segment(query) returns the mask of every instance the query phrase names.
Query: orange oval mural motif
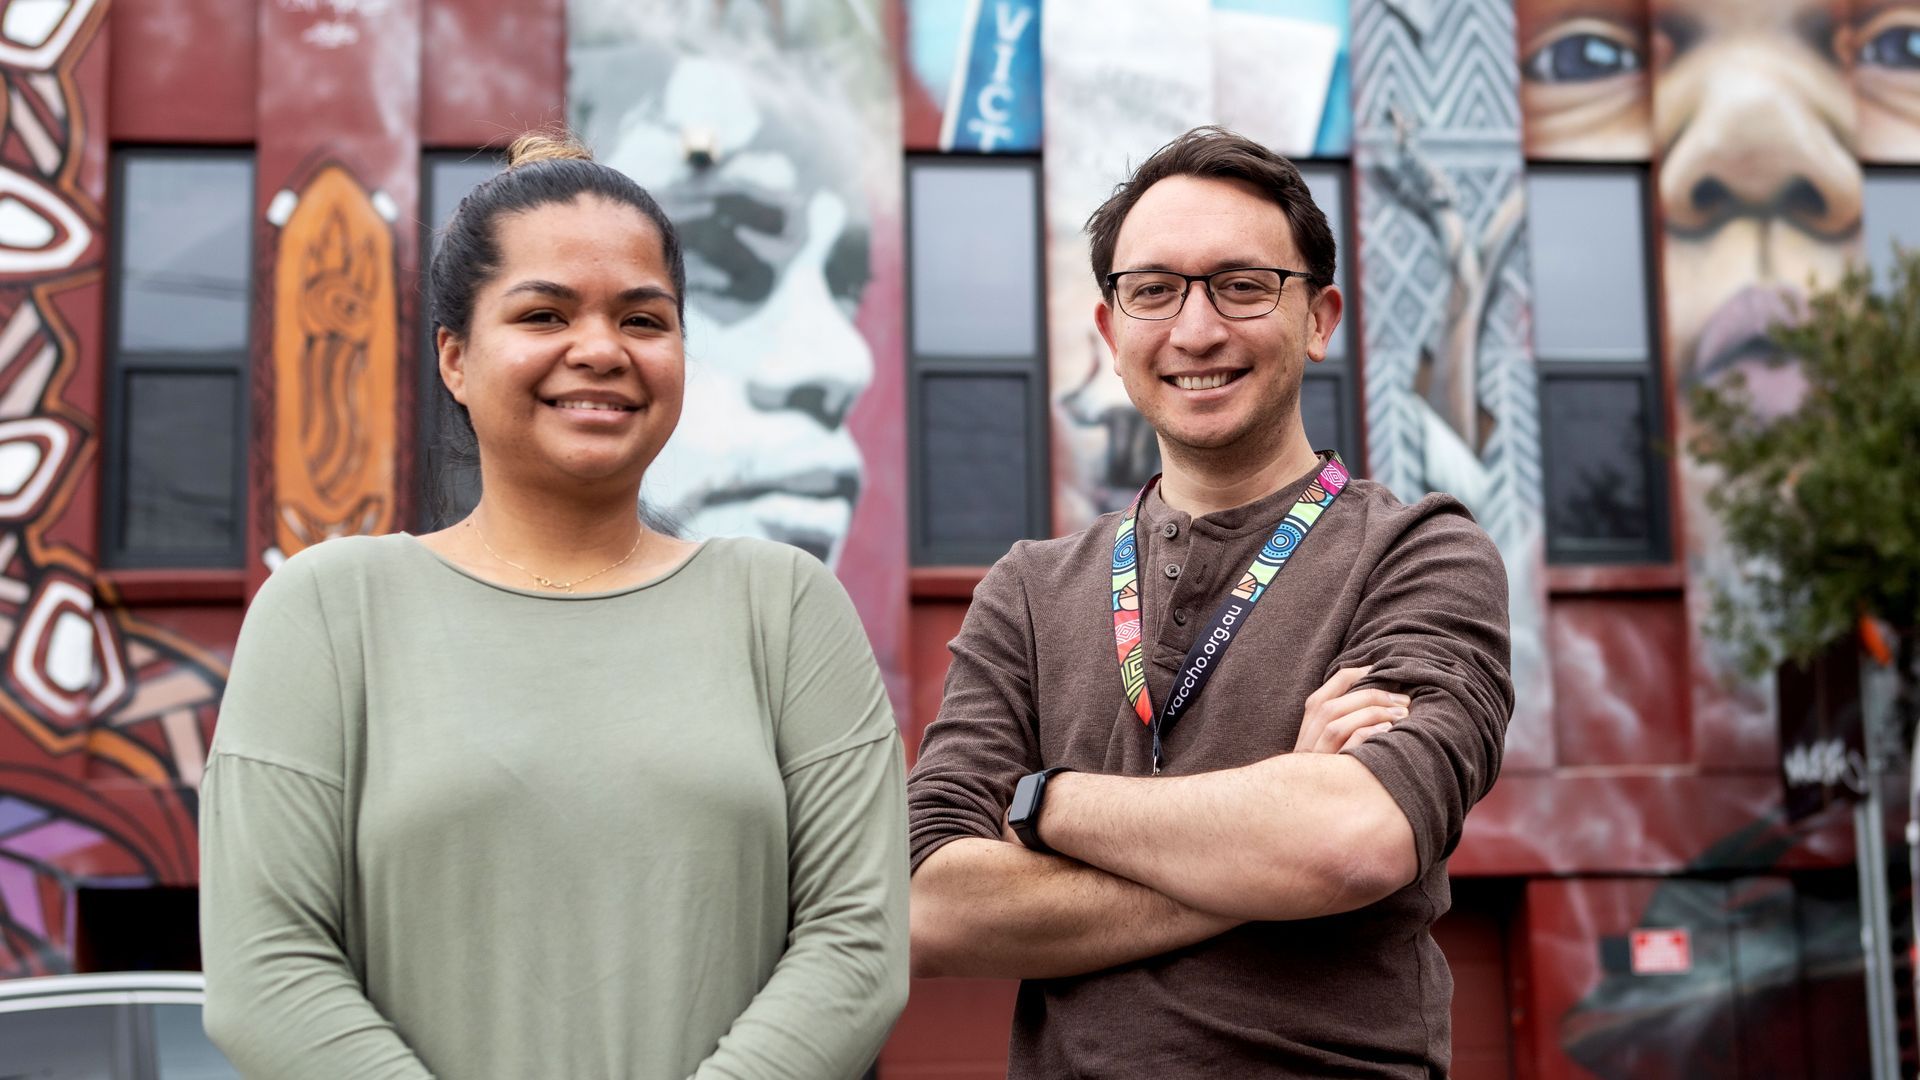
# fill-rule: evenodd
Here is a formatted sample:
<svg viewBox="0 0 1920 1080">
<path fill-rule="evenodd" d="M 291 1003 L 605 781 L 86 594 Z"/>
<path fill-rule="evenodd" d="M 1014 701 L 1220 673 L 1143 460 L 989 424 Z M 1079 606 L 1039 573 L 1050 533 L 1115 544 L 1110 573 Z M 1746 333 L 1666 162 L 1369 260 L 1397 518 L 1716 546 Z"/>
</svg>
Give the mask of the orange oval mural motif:
<svg viewBox="0 0 1920 1080">
<path fill-rule="evenodd" d="M 305 187 L 281 234 L 276 263 L 273 349 L 275 544 L 284 556 L 331 537 L 388 532 L 395 527 L 396 384 L 398 375 L 397 306 L 392 235 L 363 187 L 345 169 L 332 165 L 322 168 Z"/>
</svg>

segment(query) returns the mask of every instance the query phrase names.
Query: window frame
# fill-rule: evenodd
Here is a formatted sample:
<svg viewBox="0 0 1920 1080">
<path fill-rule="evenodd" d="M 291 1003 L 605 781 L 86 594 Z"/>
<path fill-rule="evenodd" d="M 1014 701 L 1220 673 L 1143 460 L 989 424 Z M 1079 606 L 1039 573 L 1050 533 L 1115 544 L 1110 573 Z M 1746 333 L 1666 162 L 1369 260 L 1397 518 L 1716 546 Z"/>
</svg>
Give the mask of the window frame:
<svg viewBox="0 0 1920 1080">
<path fill-rule="evenodd" d="M 1018 169 L 1027 173 L 1033 192 L 1034 340 L 1027 356 L 968 356 L 917 352 L 911 281 L 903 291 L 903 327 L 907 377 L 908 556 L 911 568 L 992 565 L 1007 549 L 990 543 L 941 541 L 927 536 L 922 482 L 927 458 L 924 441 L 924 391 L 933 376 L 1018 377 L 1025 382 L 1027 457 L 1026 522 L 1029 536 L 1052 536 L 1051 410 L 1048 395 L 1046 233 L 1042 158 L 1040 154 L 928 152 L 907 151 L 903 159 L 903 195 L 904 265 L 910 275 L 914 250 L 914 171 L 920 163 L 941 168 Z"/>
<path fill-rule="evenodd" d="M 1635 566 L 1664 564 L 1671 561 L 1671 512 L 1666 487 L 1666 454 L 1658 453 L 1665 429 L 1658 371 L 1644 370 L 1622 371 L 1622 361 L 1565 361 L 1538 362 L 1543 428 L 1548 383 L 1560 380 L 1604 380 L 1635 384 L 1646 421 L 1648 452 L 1642 455 L 1643 489 L 1646 493 L 1648 542 L 1584 538 L 1557 538 L 1550 529 L 1552 502 L 1546 495 L 1547 478 L 1553 475 L 1552 442 L 1543 436 L 1540 443 L 1542 478 L 1543 533 L 1547 542 L 1547 564 L 1554 566 Z"/>
<path fill-rule="evenodd" d="M 1549 571 L 1613 570 L 1672 566 L 1678 549 L 1674 532 L 1672 454 L 1659 451 L 1670 440 L 1673 423 L 1665 393 L 1667 358 L 1665 354 L 1660 283 L 1660 222 L 1652 167 L 1648 162 L 1527 160 L 1522 183 L 1544 176 L 1630 176 L 1637 186 L 1646 349 L 1640 361 L 1575 354 L 1557 356 L 1539 351 L 1537 326 L 1530 345 L 1535 365 L 1540 431 L 1542 532 Z M 1550 443 L 1545 435 L 1548 385 L 1557 380 L 1596 378 L 1636 383 L 1646 421 L 1647 452 L 1641 457 L 1647 513 L 1646 543 L 1556 536 L 1551 528 L 1553 503 L 1549 488 L 1555 473 Z M 1529 221 L 1535 209 L 1529 186 L 1528 209 Z M 1530 268 L 1536 255 L 1530 245 L 1527 252 Z"/>
<path fill-rule="evenodd" d="M 247 564 L 251 521 L 249 505 L 253 427 L 251 417 L 260 259 L 255 212 L 260 188 L 256 147 L 227 145 L 159 145 L 128 143 L 109 147 L 110 204 L 105 241 L 101 452 L 97 563 L 108 572 L 173 571 L 244 572 Z M 141 160 L 211 159 L 243 160 L 249 168 L 250 181 L 242 219 L 248 239 L 246 297 L 242 315 L 244 344 L 237 364 L 229 368 L 199 363 L 125 363 L 121 347 L 124 271 L 122 260 L 126 223 L 129 162 Z M 172 552 L 134 548 L 123 543 L 131 473 L 127 384 L 132 374 L 153 373 L 235 375 L 236 389 L 232 420 L 235 445 L 230 480 L 234 527 L 231 546 L 221 552 Z"/>
</svg>

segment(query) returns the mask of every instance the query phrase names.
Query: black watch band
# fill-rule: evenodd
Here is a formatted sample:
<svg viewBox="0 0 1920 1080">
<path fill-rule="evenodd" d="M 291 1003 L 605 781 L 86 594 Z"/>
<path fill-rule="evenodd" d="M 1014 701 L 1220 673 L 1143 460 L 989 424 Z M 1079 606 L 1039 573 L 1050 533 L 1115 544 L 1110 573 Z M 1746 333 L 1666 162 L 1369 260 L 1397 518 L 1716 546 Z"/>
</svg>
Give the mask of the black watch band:
<svg viewBox="0 0 1920 1080">
<path fill-rule="evenodd" d="M 1049 779 L 1058 773 L 1070 771 L 1066 766 L 1049 768 L 1023 777 L 1017 783 L 1008 813 L 1008 821 L 1021 843 L 1030 850 L 1043 853 L 1054 853 L 1038 835 L 1038 826 L 1046 785 Z"/>
</svg>

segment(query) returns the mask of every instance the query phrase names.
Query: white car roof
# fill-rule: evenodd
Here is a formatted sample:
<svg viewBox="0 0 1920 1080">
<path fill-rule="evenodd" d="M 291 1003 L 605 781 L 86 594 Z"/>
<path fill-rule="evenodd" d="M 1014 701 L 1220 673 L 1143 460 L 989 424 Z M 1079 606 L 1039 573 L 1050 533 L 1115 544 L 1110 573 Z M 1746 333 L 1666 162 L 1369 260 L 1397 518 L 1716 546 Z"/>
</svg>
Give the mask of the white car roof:
<svg viewBox="0 0 1920 1080">
<path fill-rule="evenodd" d="M 107 972 L 0 980 L 0 1012 L 100 1004 L 123 1004 L 139 1002 L 197 1004 L 204 1001 L 204 975 L 192 972 Z"/>
</svg>

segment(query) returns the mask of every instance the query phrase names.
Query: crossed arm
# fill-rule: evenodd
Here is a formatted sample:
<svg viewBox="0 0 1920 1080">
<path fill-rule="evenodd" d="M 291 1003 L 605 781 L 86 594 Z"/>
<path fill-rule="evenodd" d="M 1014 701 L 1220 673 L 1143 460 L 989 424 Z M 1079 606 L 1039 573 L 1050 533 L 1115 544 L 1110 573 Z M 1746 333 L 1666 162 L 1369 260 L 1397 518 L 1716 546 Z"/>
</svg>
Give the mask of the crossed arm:
<svg viewBox="0 0 1920 1080">
<path fill-rule="evenodd" d="M 1340 661 L 1372 671 L 1343 670 L 1309 700 L 1296 752 L 1217 772 L 1171 779 L 1061 773 L 1050 782 L 1038 824 L 1039 837 L 1060 854 L 1046 855 L 979 834 L 981 818 L 1002 815 L 1012 783 L 1039 763 L 1029 603 L 1018 581 L 982 584 L 959 640 L 942 715 L 980 732 L 963 768 L 916 776 L 914 836 L 944 841 L 921 860 L 910 886 L 914 974 L 1049 978 L 1089 973 L 1197 944 L 1249 921 L 1302 919 L 1364 908 L 1407 885 L 1452 850 L 1466 813 L 1497 776 L 1506 721 L 1512 710 L 1503 565 L 1489 540 L 1462 515 L 1431 513 L 1401 535 L 1376 565 L 1350 625 Z M 1412 702 L 1382 700 L 1380 689 L 1351 689 L 1362 680 L 1405 689 Z M 1410 709 L 1393 718 L 1377 710 Z"/>
<path fill-rule="evenodd" d="M 1390 796 L 1358 761 L 1337 751 L 1361 744 L 1407 714 L 1406 698 L 1380 689 L 1352 690 L 1367 668 L 1342 669 L 1309 699 L 1295 752 L 1243 767 L 1181 778 L 1130 778 L 1063 772 L 1050 781 L 1039 825 L 1041 838 L 1060 855 L 1032 852 L 1012 837 L 954 839 L 928 856 L 913 878 L 911 911 L 914 972 L 918 976 L 1065 977 L 1129 963 L 1202 942 L 1249 920 L 1302 918 L 1360 908 L 1412 881 L 1415 866 L 1411 829 Z"/>
</svg>

